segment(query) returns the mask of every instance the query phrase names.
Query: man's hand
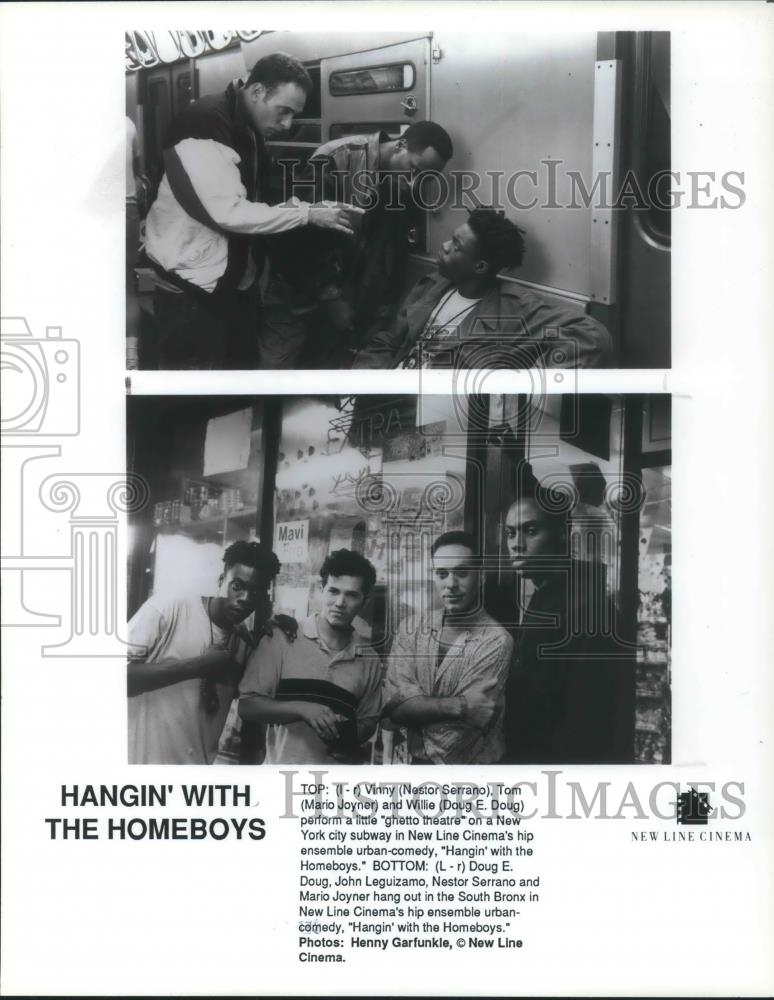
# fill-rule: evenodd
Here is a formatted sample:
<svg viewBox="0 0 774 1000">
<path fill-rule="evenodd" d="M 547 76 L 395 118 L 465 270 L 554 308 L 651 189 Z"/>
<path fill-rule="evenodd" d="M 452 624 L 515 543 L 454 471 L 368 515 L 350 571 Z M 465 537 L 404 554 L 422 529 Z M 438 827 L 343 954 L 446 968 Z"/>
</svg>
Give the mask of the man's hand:
<svg viewBox="0 0 774 1000">
<path fill-rule="evenodd" d="M 376 320 L 379 321 L 380 325 L 390 324 L 397 310 L 398 306 L 390 303 L 382 303 L 377 309 L 374 315 Z"/>
<path fill-rule="evenodd" d="M 339 737 L 337 725 L 337 716 L 330 707 L 313 703 L 303 703 L 302 718 L 324 742 L 329 743 L 335 742 Z"/>
<path fill-rule="evenodd" d="M 364 209 L 344 203 L 336 202 L 319 202 L 312 205 L 308 217 L 308 224 L 327 229 L 332 229 L 354 237 L 354 230 L 351 218 L 364 215 Z"/>
<path fill-rule="evenodd" d="M 273 635 L 275 626 L 279 628 L 291 644 L 296 639 L 298 631 L 298 621 L 291 616 L 281 614 L 277 614 L 265 621 L 262 627 L 263 633 L 269 637 Z"/>
<path fill-rule="evenodd" d="M 216 645 L 211 645 L 205 652 L 200 660 L 202 677 L 225 683 L 233 681 L 235 676 L 238 678 L 241 673 L 241 668 L 232 658 L 231 654 L 228 650 Z"/>
<path fill-rule="evenodd" d="M 139 351 L 138 346 L 139 342 L 139 338 L 135 336 L 126 336 L 126 370 L 137 370 L 139 367 Z"/>
<path fill-rule="evenodd" d="M 460 720 L 477 729 L 485 730 L 491 721 L 496 707 L 496 702 L 486 697 L 468 695 L 459 697 L 463 707 L 460 716 Z"/>
<path fill-rule="evenodd" d="M 322 302 L 323 313 L 325 317 L 330 324 L 339 334 L 348 335 L 352 332 L 354 325 L 354 312 L 350 303 L 345 297 L 341 296 L 340 297 Z"/>
</svg>

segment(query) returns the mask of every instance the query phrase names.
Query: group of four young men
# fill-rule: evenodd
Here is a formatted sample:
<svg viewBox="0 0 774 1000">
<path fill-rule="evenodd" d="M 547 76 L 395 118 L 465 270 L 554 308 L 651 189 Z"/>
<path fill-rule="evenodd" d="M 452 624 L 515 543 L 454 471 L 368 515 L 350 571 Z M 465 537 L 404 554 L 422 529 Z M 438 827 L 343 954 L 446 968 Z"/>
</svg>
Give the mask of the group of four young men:
<svg viewBox="0 0 774 1000">
<path fill-rule="evenodd" d="M 258 543 L 236 542 L 226 550 L 218 597 L 179 600 L 149 599 L 130 621 L 129 700 L 129 758 L 131 763 L 213 763 L 231 702 L 236 698 L 242 723 L 258 730 L 257 762 L 300 765 L 364 761 L 367 743 L 381 719 L 384 733 L 405 728 L 409 761 L 416 764 L 613 763 L 631 760 L 633 669 L 608 626 L 615 619 L 598 575 L 576 571 L 581 563 L 568 557 L 566 515 L 555 513 L 540 487 L 510 507 L 505 522 L 506 542 L 514 572 L 535 587 L 522 614 L 512 613 L 507 630 L 483 608 L 483 566 L 473 537 L 457 530 L 443 534 L 432 545 L 432 574 L 440 610 L 402 620 L 386 657 L 375 650 L 359 629 L 358 618 L 377 580 L 373 565 L 360 554 L 344 549 L 331 552 L 321 567 L 321 609 L 298 625 L 291 619 L 272 619 L 267 592 L 280 567 L 275 555 Z M 253 612 L 256 626 L 249 634 L 242 624 Z"/>
<path fill-rule="evenodd" d="M 605 328 L 590 316 L 547 305 L 538 295 L 498 281 L 498 271 L 520 266 L 524 251 L 523 232 L 500 211 L 482 206 L 464 216 L 438 256 L 437 270 L 423 278 L 403 297 L 408 256 L 408 207 L 424 174 L 443 171 L 455 151 L 448 133 L 435 122 L 415 122 L 397 138 L 383 132 L 339 137 L 318 147 L 300 176 L 292 175 L 288 199 L 272 205 L 270 167 L 265 143 L 286 134 L 304 106 L 314 86 L 304 66 L 291 56 L 277 53 L 258 60 L 245 82 L 234 81 L 224 93 L 195 100 L 173 121 L 165 139 L 163 179 L 146 221 L 145 254 L 155 274 L 154 315 L 159 337 L 159 368 L 391 368 L 602 367 L 611 364 L 611 340 Z M 268 258 L 269 273 L 263 298 L 258 285 Z"/>
</svg>

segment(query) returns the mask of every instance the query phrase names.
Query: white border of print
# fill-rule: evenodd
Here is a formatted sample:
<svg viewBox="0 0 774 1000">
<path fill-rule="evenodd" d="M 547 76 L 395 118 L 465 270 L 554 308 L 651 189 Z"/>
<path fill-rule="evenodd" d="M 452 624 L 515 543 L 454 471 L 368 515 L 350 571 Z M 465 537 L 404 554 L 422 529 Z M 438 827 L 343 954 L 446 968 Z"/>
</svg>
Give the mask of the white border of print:
<svg viewBox="0 0 774 1000">
<path fill-rule="evenodd" d="M 43 819 L 60 813 L 60 784 L 212 781 L 207 769 L 131 769 L 125 763 L 125 681 L 121 656 L 43 657 L 40 647 L 64 639 L 70 622 L 33 623 L 3 633 L 3 993 L 28 994 L 416 993 L 765 994 L 774 988 L 767 947 L 772 937 L 771 895 L 772 769 L 767 755 L 772 704 L 772 530 L 769 509 L 772 445 L 772 216 L 774 51 L 771 4 L 293 4 L 219 4 L 204 8 L 199 4 L 19 4 L 0 7 L 0 116 L 2 120 L 2 314 L 24 318 L 38 344 L 52 325 L 81 346 L 80 435 L 35 439 L 49 451 L 3 481 L 6 552 L 44 560 L 25 575 L 22 606 L 57 618 L 69 602 L 69 565 L 43 563 L 70 559 L 76 509 L 56 512 L 38 506 L 44 479 L 81 477 L 79 498 L 103 475 L 120 477 L 124 469 L 123 116 L 123 32 L 128 26 L 233 25 L 311 29 L 357 20 L 357 28 L 443 25 L 456 30 L 530 31 L 648 29 L 673 31 L 673 166 L 686 170 L 745 170 L 746 205 L 737 211 L 675 211 L 673 239 L 673 372 L 580 372 L 581 391 L 672 391 L 674 395 L 674 766 L 659 771 L 659 780 L 744 780 L 751 842 L 742 848 L 632 849 L 628 837 L 632 824 L 555 823 L 541 833 L 549 895 L 524 932 L 531 940 L 516 961 L 491 952 L 484 964 L 458 956 L 405 952 L 399 962 L 373 960 L 304 968 L 297 962 L 295 872 L 298 844 L 290 823 L 277 828 L 283 798 L 280 777 L 253 769 L 235 779 L 256 785 L 270 834 L 262 844 L 51 842 Z M 378 391 L 386 377 L 377 373 L 255 373 L 218 379 L 200 373 L 143 375 L 144 392 Z M 124 517 L 109 507 L 80 507 L 87 520 L 115 519 L 117 545 L 123 536 Z M 412 373 L 392 373 L 389 389 L 413 390 Z M 114 617 L 118 650 L 126 596 L 120 587 Z M 615 781 L 643 780 L 643 769 L 621 769 Z M 434 391 L 448 389 L 448 377 L 434 372 Z M 21 546 L 20 512 L 30 533 Z M 611 773 L 588 768 L 589 780 Z"/>
</svg>

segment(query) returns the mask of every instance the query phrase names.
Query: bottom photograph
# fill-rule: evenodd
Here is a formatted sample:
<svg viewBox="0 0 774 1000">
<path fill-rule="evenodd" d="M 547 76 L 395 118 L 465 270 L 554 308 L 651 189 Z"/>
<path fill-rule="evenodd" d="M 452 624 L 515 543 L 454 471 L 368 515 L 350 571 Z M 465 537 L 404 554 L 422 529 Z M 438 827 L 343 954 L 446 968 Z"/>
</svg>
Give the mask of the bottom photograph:
<svg viewBox="0 0 774 1000">
<path fill-rule="evenodd" d="M 225 396 L 128 396 L 127 401 L 127 469 L 149 501 L 130 515 L 128 546 L 128 759 L 130 764 L 303 765 L 670 763 L 671 738 L 671 399 L 669 395 L 491 395 Z"/>
</svg>

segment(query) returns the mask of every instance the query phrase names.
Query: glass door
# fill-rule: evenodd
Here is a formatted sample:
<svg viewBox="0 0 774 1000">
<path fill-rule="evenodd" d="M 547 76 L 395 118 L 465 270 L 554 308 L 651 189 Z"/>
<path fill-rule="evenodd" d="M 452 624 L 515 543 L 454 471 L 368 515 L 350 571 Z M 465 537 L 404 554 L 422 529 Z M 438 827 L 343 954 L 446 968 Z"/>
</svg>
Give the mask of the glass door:
<svg viewBox="0 0 774 1000">
<path fill-rule="evenodd" d="M 561 395 L 493 396 L 490 408 L 491 433 L 499 444 L 499 451 L 489 450 L 491 489 L 487 489 L 487 551 L 491 568 L 489 584 L 494 597 L 492 611 L 503 621 L 506 608 L 527 607 L 533 586 L 526 580 L 517 587 L 505 542 L 505 520 L 509 507 L 522 490 L 526 477 L 534 477 L 542 487 L 553 490 L 570 519 L 566 555 L 590 568 L 609 597 L 617 604 L 621 577 L 621 507 L 626 494 L 623 455 L 623 402 L 620 396 L 565 394 Z"/>
</svg>

